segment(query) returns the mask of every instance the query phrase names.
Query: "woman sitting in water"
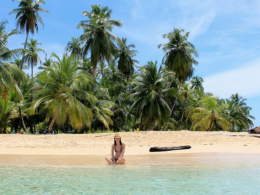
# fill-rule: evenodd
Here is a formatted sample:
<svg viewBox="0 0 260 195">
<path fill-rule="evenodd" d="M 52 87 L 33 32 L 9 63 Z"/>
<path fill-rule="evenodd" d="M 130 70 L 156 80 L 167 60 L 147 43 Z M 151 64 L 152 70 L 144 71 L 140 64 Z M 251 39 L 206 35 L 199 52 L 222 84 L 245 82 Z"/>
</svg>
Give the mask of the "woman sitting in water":
<svg viewBox="0 0 260 195">
<path fill-rule="evenodd" d="M 125 144 L 121 142 L 121 138 L 119 134 L 115 134 L 114 139 L 114 144 L 112 146 L 111 152 L 112 158 L 108 158 L 108 157 L 105 158 L 108 163 L 111 164 L 124 164 L 125 162 L 124 154 L 125 150 Z M 114 156 L 114 152 L 115 150 L 115 154 Z"/>
</svg>

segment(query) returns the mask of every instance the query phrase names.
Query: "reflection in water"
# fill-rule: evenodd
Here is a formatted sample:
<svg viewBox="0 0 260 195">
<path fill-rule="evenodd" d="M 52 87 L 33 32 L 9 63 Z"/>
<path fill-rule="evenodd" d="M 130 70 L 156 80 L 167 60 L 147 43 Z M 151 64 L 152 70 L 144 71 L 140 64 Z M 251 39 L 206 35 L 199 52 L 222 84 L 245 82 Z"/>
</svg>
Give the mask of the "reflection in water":
<svg viewBox="0 0 260 195">
<path fill-rule="evenodd" d="M 251 166 L 260 164 L 260 154 L 244 154 L 222 153 L 212 153 L 190 154 L 174 154 L 161 153 L 157 154 L 146 155 L 130 156 L 126 156 L 126 165 L 130 166 L 149 166 L 182 165 L 207 165 L 211 166 L 218 165 L 247 165 Z M 29 164 L 30 165 L 107 165 L 105 160 L 105 156 L 72 156 L 74 155 L 68 156 L 56 156 L 52 155 L 48 156 L 40 155 L 0 155 L 0 164 L 17 165 Z"/>
</svg>

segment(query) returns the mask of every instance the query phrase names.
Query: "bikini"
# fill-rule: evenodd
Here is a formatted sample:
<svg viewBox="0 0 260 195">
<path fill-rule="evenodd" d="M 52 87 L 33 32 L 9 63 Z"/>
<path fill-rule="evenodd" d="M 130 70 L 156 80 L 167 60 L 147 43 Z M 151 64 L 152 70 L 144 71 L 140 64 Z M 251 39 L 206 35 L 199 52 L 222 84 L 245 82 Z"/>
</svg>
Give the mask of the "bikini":
<svg viewBox="0 0 260 195">
<path fill-rule="evenodd" d="M 118 151 L 116 149 L 116 145 L 115 147 L 115 151 L 116 153 L 120 151 Z M 120 152 L 123 152 L 122 151 L 122 147 L 121 145 Z M 115 158 L 115 161 L 119 160 Z"/>
</svg>

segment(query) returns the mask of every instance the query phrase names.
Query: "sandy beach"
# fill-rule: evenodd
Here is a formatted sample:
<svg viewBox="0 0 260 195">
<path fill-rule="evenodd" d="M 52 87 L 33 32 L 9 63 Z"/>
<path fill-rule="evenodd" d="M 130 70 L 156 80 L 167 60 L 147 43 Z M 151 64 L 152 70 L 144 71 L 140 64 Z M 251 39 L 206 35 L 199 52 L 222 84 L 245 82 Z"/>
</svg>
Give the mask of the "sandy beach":
<svg viewBox="0 0 260 195">
<path fill-rule="evenodd" d="M 260 154 L 260 141 L 259 137 L 253 137 L 245 132 L 240 133 L 222 132 L 197 132 L 182 130 L 184 131 L 175 131 L 125 132 L 120 133 L 122 140 L 126 145 L 126 150 L 125 155 L 147 155 L 158 154 L 157 152 L 153 153 L 149 152 L 149 147 L 160 146 L 173 146 L 190 145 L 192 149 L 163 152 L 163 154 L 167 154 L 171 153 L 180 154 L 211 153 L 247 153 L 249 154 L 256 153 Z M 47 135 L 0 135 L 0 155 L 96 155 L 102 156 L 111 154 L 111 146 L 113 142 L 114 133 L 110 133 L 106 134 L 102 133 L 103 134 L 69 134 Z"/>
</svg>

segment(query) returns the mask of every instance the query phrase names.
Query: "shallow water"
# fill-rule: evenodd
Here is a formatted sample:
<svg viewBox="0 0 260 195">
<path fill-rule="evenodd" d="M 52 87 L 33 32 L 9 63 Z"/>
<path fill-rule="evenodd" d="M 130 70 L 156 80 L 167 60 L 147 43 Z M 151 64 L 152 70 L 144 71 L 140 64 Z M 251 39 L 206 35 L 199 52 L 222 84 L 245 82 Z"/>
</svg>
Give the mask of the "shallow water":
<svg viewBox="0 0 260 195">
<path fill-rule="evenodd" d="M 202 194 L 219 195 L 225 194 L 232 195 L 244 195 L 248 194 L 253 195 L 258 195 L 260 190 L 260 165 L 258 156 L 236 156 L 222 156 L 217 158 L 215 154 L 208 156 L 196 156 L 188 157 L 167 155 L 149 156 L 129 157 L 129 163 L 125 165 L 115 165 L 117 166 L 103 164 L 95 165 L 78 163 L 74 164 L 64 163 L 60 165 L 43 162 L 43 161 L 32 164 L 24 163 L 27 157 L 20 157 L 20 164 L 17 156 L 14 164 L 5 164 L 2 157 L 0 168 L 0 195 L 29 194 L 39 195 L 50 194 L 112 194 L 116 195 L 127 194 L 171 194 L 204 195 Z M 45 160 L 52 157 L 44 157 Z M 63 157 L 63 162 L 67 158 Z M 85 156 L 81 158 L 86 160 Z"/>
</svg>

